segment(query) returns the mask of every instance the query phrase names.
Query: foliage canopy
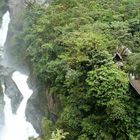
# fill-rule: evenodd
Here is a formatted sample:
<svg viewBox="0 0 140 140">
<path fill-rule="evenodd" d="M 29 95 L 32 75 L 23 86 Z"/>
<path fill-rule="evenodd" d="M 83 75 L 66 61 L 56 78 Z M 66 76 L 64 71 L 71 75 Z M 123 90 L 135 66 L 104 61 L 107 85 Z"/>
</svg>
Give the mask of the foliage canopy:
<svg viewBox="0 0 140 140">
<path fill-rule="evenodd" d="M 31 7 L 27 7 L 27 11 L 25 15 L 25 21 L 23 31 L 17 41 L 18 42 L 22 38 L 23 43 L 22 46 L 16 46 L 28 62 L 32 66 L 33 72 L 41 82 L 49 88 L 50 93 L 55 93 L 59 94 L 63 108 L 58 117 L 57 121 L 53 127 L 59 128 L 70 134 L 66 136 L 66 140 L 123 140 L 127 139 L 134 140 L 138 140 L 139 116 L 138 99 L 130 93 L 128 83 L 127 72 L 132 70 L 134 68 L 129 64 L 134 62 L 133 57 L 124 60 L 128 67 L 123 70 L 117 69 L 112 59 L 112 55 L 115 51 L 117 47 L 125 46 L 134 52 L 139 54 L 140 34 L 140 10 L 139 8 L 140 4 L 139 0 L 124 0 L 120 1 L 116 0 L 56 0 L 50 4 L 50 6 L 46 8 L 35 4 Z M 44 139 L 48 140 L 49 138 L 44 131 Z M 134 64 L 139 68 L 140 63 L 138 61 Z M 49 130 L 45 126 L 44 130 Z M 127 61 L 129 59 L 132 61 Z"/>
</svg>

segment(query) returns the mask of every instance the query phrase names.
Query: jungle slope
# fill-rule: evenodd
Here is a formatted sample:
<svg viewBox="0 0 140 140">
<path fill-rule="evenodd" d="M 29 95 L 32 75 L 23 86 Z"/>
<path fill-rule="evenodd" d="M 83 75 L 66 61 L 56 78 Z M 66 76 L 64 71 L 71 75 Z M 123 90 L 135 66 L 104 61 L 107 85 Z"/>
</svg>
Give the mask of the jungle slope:
<svg viewBox="0 0 140 140">
<path fill-rule="evenodd" d="M 16 57 L 24 56 L 25 60 L 30 66 L 32 73 L 41 84 L 42 89 L 47 88 L 49 94 L 55 96 L 59 96 L 61 107 L 56 115 L 58 120 L 53 123 L 47 115 L 42 124 L 43 130 L 43 134 L 42 139 L 49 140 L 51 136 L 52 131 L 57 128 L 62 129 L 70 134 L 65 139 L 70 140 L 138 140 L 140 127 L 139 120 L 140 109 L 139 104 L 140 97 L 130 91 L 128 78 L 127 76 L 129 72 L 134 71 L 139 74 L 138 67 L 139 69 L 140 63 L 138 59 L 136 62 L 135 56 L 139 56 L 140 48 L 139 49 L 140 41 L 140 10 L 139 8 L 140 4 L 139 0 L 124 0 L 120 1 L 116 0 L 64 0 L 56 0 L 50 4 L 48 8 L 34 4 L 28 5 L 25 16 L 25 20 L 22 33 L 16 40 L 18 44 L 22 41 L 22 45 L 21 45 L 15 45 L 15 50 L 20 50 Z M 118 69 L 113 60 L 113 54 L 116 50 L 116 48 L 120 48 L 123 46 L 130 49 L 133 52 L 129 58 L 124 57 L 123 60 L 124 65 L 123 69 Z M 40 95 L 44 91 L 40 90 Z"/>
</svg>

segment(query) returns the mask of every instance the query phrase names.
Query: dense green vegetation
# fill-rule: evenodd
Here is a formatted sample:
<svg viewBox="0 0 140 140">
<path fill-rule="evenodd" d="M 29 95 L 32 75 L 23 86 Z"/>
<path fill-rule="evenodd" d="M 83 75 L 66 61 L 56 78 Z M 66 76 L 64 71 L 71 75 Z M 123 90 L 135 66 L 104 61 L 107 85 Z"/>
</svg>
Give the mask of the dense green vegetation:
<svg viewBox="0 0 140 140">
<path fill-rule="evenodd" d="M 34 74 L 42 83 L 42 85 L 49 87 L 50 94 L 55 93 L 59 94 L 61 102 L 62 109 L 55 124 L 50 122 L 45 122 L 43 139 L 48 140 L 51 138 L 51 132 L 57 128 L 65 130 L 63 131 L 69 133 L 66 138 L 68 140 L 139 140 L 139 130 L 140 126 L 139 121 L 140 117 L 139 116 L 140 112 L 139 103 L 140 97 L 135 97 L 134 93 L 130 91 L 127 77 L 128 73 L 134 71 L 139 74 L 140 61 L 134 59 L 138 58 L 140 51 L 140 1 L 138 0 L 73 0 L 55 0 L 48 8 L 37 5 L 31 5 L 27 7 L 27 11 L 25 15 L 25 21 L 23 31 L 16 39 L 17 43 L 15 48 L 19 53 L 19 57 L 23 55 L 25 59 L 31 66 Z M 130 56 L 123 59 L 124 66 L 123 69 L 118 69 L 113 60 L 113 55 L 117 48 L 121 48 L 123 46 L 127 47 L 133 52 Z"/>
</svg>

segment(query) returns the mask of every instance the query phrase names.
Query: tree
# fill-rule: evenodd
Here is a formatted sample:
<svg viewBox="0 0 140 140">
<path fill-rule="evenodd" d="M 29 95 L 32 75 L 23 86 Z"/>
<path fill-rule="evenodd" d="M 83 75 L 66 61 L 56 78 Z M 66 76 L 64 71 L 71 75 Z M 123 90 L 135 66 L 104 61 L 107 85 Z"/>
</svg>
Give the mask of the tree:
<svg viewBox="0 0 140 140">
<path fill-rule="evenodd" d="M 104 132 L 103 137 L 105 139 L 125 139 L 129 138 L 129 129 L 133 128 L 131 117 L 131 104 L 129 101 L 131 97 L 131 96 L 128 90 L 128 81 L 125 74 L 121 71 L 118 70 L 114 67 L 101 67 L 101 68 L 94 70 L 96 71 L 91 71 L 88 73 L 87 82 L 89 86 L 89 94 L 94 97 L 93 98 L 95 104 L 94 111 L 96 114 L 91 116 L 90 120 L 94 122 L 94 118 L 96 120 L 95 122 L 99 124 L 101 124 L 97 127 L 98 129 L 96 130 L 95 128 L 92 130 L 96 131 L 94 135 L 97 134 L 95 138 L 96 140 L 98 136 L 99 137 L 102 138 L 102 134 L 97 133 L 99 130 Z M 84 131 L 85 131 L 89 130 L 85 127 L 86 125 L 84 127 Z M 104 135 L 108 135 L 110 137 L 108 137 Z M 84 124 L 88 121 L 87 119 Z"/>
<path fill-rule="evenodd" d="M 111 140 L 138 139 L 138 133 L 139 125 L 136 120 L 139 120 L 138 102 L 134 103 L 136 98 L 132 96 L 128 87 L 127 70 L 125 74 L 122 70 L 118 70 L 114 65 L 112 59 L 113 59 L 112 55 L 118 46 L 124 46 L 138 53 L 139 51 L 139 4 L 140 4 L 139 0 L 125 0 L 121 1 L 103 0 L 58 0 L 53 2 L 52 2 L 48 8 L 42 7 L 34 4 L 30 7 L 27 7 L 26 20 L 22 36 L 24 42 L 23 49 L 19 48 L 26 54 L 26 59 L 31 65 L 34 75 L 36 75 L 38 80 L 41 81 L 43 86 L 47 87 L 50 94 L 57 93 L 60 98 L 62 107 L 59 113 L 58 119 L 53 127 L 62 129 L 70 134 L 65 138 L 68 140 L 92 140 L 96 139 Z M 48 121 L 44 126 L 44 138 L 47 139 L 47 135 L 52 134 L 47 129 Z M 127 59 L 125 59 L 123 63 L 126 63 Z M 133 62 L 130 65 L 128 62 L 128 68 Z"/>
<path fill-rule="evenodd" d="M 63 132 L 63 130 L 61 129 L 59 130 L 58 128 L 56 131 L 52 132 L 52 136 L 51 134 L 52 138 L 49 140 L 61 140 L 66 138 L 66 134 L 67 135 L 69 134 L 67 132 Z"/>
</svg>

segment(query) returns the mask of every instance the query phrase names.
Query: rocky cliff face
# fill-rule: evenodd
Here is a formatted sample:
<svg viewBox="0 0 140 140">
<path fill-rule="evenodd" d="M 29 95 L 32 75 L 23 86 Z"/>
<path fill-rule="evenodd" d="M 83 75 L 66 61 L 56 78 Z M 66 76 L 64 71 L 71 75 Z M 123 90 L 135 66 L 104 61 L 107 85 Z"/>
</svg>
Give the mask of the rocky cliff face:
<svg viewBox="0 0 140 140">
<path fill-rule="evenodd" d="M 59 104 L 59 100 L 58 96 L 53 94 L 49 94 L 49 93 L 46 87 L 41 85 L 38 80 L 37 80 L 33 74 L 32 73 L 29 77 L 28 82 L 30 87 L 32 87 L 34 92 L 28 101 L 26 111 L 27 120 L 32 123 L 34 127 L 39 134 L 42 134 L 41 127 L 41 123 L 43 118 L 45 117 L 53 121 L 54 122 L 56 121 L 58 112 L 57 112 L 60 105 Z"/>
<path fill-rule="evenodd" d="M 7 10 L 8 9 L 7 0 L 0 0 L 0 27 L 1 25 L 2 17 L 3 15 Z"/>
<path fill-rule="evenodd" d="M 12 112 L 15 113 L 16 113 L 17 110 L 23 98 L 22 94 L 21 93 L 15 83 L 10 76 L 4 76 L 5 88 L 5 93 L 11 100 Z"/>
<path fill-rule="evenodd" d="M 0 86 L 0 129 L 1 127 L 4 123 L 4 109 L 3 111 L 4 108 L 4 104 L 5 106 L 4 100 L 3 91 L 1 85 Z"/>
<path fill-rule="evenodd" d="M 8 62 L 8 66 L 9 66 L 13 67 L 14 63 L 13 55 L 14 45 L 16 44 L 15 40 L 15 36 L 22 30 L 23 20 L 23 15 L 25 7 L 25 5 L 24 0 L 8 0 L 8 7 L 10 14 L 11 20 L 9 25 L 8 36 L 7 34 L 7 39 L 4 50 L 5 54 L 4 52 L 4 61 L 5 59 L 7 64 Z"/>
<path fill-rule="evenodd" d="M 20 19 L 27 4 L 28 3 L 34 3 L 35 2 L 39 4 L 42 4 L 46 2 L 46 0 L 9 0 L 8 4 L 9 6 L 9 10 L 12 18 L 11 18 L 14 22 L 15 20 L 19 22 L 19 18 Z M 50 0 L 47 1 L 49 2 Z"/>
<path fill-rule="evenodd" d="M 9 0 L 8 4 L 9 8 L 9 11 L 12 18 L 10 19 L 15 20 L 17 19 L 15 18 L 19 18 L 17 17 L 21 15 L 23 10 L 25 7 L 25 5 L 24 0 Z"/>
<path fill-rule="evenodd" d="M 46 99 L 42 96 L 41 95 L 41 91 L 40 93 L 36 91 L 34 91 L 33 95 L 31 97 L 28 101 L 26 111 L 27 120 L 32 123 L 32 124 L 36 130 L 37 132 L 37 133 L 41 134 L 42 133 L 41 128 L 41 122 L 44 116 L 45 118 L 46 114 L 46 110 L 47 112 L 46 106 L 47 108 L 46 103 Z"/>
<path fill-rule="evenodd" d="M 26 112 L 27 120 L 32 123 L 34 127 L 39 134 L 42 134 L 41 125 L 42 120 L 44 117 L 49 119 L 54 122 L 56 121 L 58 113 L 59 107 L 60 106 L 59 103 L 59 99 L 57 95 L 53 94 L 49 94 L 47 90 L 40 88 L 42 89 L 39 89 L 35 91 L 34 92 L 31 97 L 28 101 L 27 108 L 26 107 Z"/>
<path fill-rule="evenodd" d="M 13 70 L 9 68 L 6 68 L 1 65 L 0 68 L 0 125 L 1 127 L 4 123 L 4 106 L 5 104 L 4 99 L 4 95 L 3 90 L 1 85 L 3 84 L 5 87 L 5 93 L 11 100 L 11 104 L 13 114 L 14 113 L 16 113 L 18 106 L 19 108 L 20 103 L 23 98 L 23 97 L 19 90 L 14 82 L 11 77 L 13 72 Z"/>
<path fill-rule="evenodd" d="M 16 113 L 17 109 L 19 107 L 21 100 L 22 102 L 23 97 L 21 93 L 15 83 L 12 79 L 11 77 L 13 72 L 13 69 L 11 69 L 7 67 L 0 66 L 0 79 L 1 83 L 5 85 L 5 93 L 11 100 L 11 105 L 13 114 L 14 113 Z M 1 96 L 2 99 L 3 95 L 3 93 Z M 1 102 L 3 102 L 2 100 Z"/>
</svg>

